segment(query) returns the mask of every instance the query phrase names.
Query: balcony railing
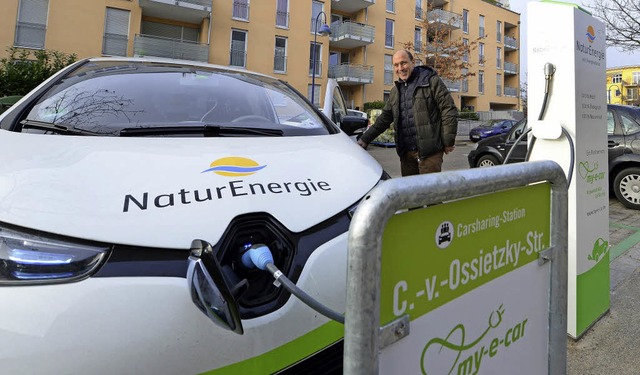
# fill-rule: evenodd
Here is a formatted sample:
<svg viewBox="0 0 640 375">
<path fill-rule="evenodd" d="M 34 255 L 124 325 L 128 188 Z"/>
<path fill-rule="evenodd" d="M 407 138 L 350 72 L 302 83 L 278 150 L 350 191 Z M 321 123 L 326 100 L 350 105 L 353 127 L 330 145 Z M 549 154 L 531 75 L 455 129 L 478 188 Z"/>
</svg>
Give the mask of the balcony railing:
<svg viewBox="0 0 640 375">
<path fill-rule="evenodd" d="M 281 11 L 277 11 L 276 14 L 276 26 L 283 27 L 289 27 L 289 12 Z"/>
<path fill-rule="evenodd" d="M 504 88 L 504 95 L 510 97 L 518 97 L 518 89 L 514 87 L 510 87 L 506 86 Z"/>
<path fill-rule="evenodd" d="M 518 70 L 518 68 L 517 64 L 509 62 L 504 62 L 504 73 L 507 74 L 517 74 Z"/>
<path fill-rule="evenodd" d="M 140 34 L 135 36 L 134 43 L 134 55 L 139 56 L 151 56 L 207 62 L 208 61 L 209 45 L 206 44 L 161 37 Z"/>
<path fill-rule="evenodd" d="M 439 9 L 435 9 L 427 12 L 427 19 L 430 24 L 451 29 L 460 29 L 462 26 L 462 16 L 459 14 Z"/>
<path fill-rule="evenodd" d="M 20 47 L 37 48 L 44 48 L 44 44 L 46 31 L 46 25 L 42 24 L 23 22 L 18 22 L 16 25 L 16 30 L 15 45 Z"/>
<path fill-rule="evenodd" d="M 365 24 L 347 21 L 343 22 L 338 21 L 331 24 L 331 29 L 330 42 L 333 47 L 350 49 L 351 48 L 359 47 L 373 43 L 375 35 L 375 27 Z"/>
<path fill-rule="evenodd" d="M 112 34 L 105 33 L 103 37 L 103 43 L 102 54 L 106 55 L 121 56 L 127 56 L 127 50 L 128 38 L 126 35 Z"/>
<path fill-rule="evenodd" d="M 286 65 L 287 59 L 285 55 L 281 55 L 277 54 L 274 57 L 274 71 L 279 72 L 286 72 Z"/>
<path fill-rule="evenodd" d="M 448 79 L 444 79 L 444 77 L 442 80 L 443 82 L 450 92 L 460 92 L 461 90 L 462 83 L 459 81 L 453 81 Z"/>
<path fill-rule="evenodd" d="M 335 78 L 339 82 L 345 84 L 367 84 L 373 82 L 373 68 L 372 66 L 356 64 L 342 64 L 338 65 L 330 65 L 328 74 L 329 78 Z"/>
<path fill-rule="evenodd" d="M 518 46 L 517 41 L 515 38 L 507 36 L 505 36 L 504 39 L 504 43 L 505 49 L 514 50 L 518 49 Z"/>
<path fill-rule="evenodd" d="M 320 77 L 322 72 L 322 62 L 318 60 L 316 60 L 315 67 L 315 75 L 316 77 Z M 309 66 L 309 75 L 310 77 L 313 73 L 313 59 L 310 59 Z"/>
</svg>

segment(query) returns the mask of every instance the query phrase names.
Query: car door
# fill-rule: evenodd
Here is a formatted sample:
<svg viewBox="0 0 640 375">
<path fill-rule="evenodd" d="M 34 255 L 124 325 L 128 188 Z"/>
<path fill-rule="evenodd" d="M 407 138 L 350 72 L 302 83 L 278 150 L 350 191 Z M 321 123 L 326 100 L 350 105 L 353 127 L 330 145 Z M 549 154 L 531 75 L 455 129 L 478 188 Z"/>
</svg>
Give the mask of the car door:
<svg viewBox="0 0 640 375">
<path fill-rule="evenodd" d="M 519 122 L 511 128 L 506 137 L 504 155 L 506 155 L 512 147 L 516 147 L 515 148 L 509 157 L 508 163 L 522 162 L 525 161 L 525 157 L 527 152 L 527 138 L 526 134 L 516 145 L 516 141 L 523 131 L 526 131 L 527 120 L 524 118 Z"/>
<path fill-rule="evenodd" d="M 622 155 L 625 151 L 625 136 L 624 136 L 617 111 L 610 106 L 607 111 L 607 124 L 608 146 L 608 157 L 610 162 L 616 158 Z"/>
<path fill-rule="evenodd" d="M 624 136 L 624 147 L 623 152 L 625 153 L 640 154 L 640 117 L 634 116 L 633 112 L 626 110 L 618 110 L 617 113 L 620 127 Z"/>
</svg>

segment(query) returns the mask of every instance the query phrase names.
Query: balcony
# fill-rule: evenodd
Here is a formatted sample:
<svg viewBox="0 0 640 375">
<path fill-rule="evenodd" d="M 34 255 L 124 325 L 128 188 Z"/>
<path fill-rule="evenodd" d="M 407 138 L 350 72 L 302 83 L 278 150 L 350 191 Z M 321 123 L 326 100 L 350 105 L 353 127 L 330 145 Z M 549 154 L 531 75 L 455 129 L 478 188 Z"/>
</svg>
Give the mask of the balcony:
<svg viewBox="0 0 640 375">
<path fill-rule="evenodd" d="M 330 65 L 328 74 L 329 78 L 335 78 L 340 84 L 347 85 L 359 85 L 373 83 L 373 68 L 372 66 L 356 64 L 341 64 L 339 65 Z"/>
<path fill-rule="evenodd" d="M 374 4 L 375 4 L 375 0 L 331 0 L 331 9 L 351 14 L 366 8 Z"/>
<path fill-rule="evenodd" d="M 212 8 L 212 0 L 139 0 L 139 4 L 142 9 L 143 16 L 174 20 L 196 24 L 201 23 L 203 19 L 209 16 Z"/>
<path fill-rule="evenodd" d="M 207 62 L 209 53 L 209 45 L 205 44 L 168 38 L 146 35 L 136 35 L 134 41 L 134 56 L 151 56 L 178 59 Z"/>
<path fill-rule="evenodd" d="M 375 32 L 375 27 L 364 24 L 347 21 L 343 22 L 338 21 L 331 24 L 330 47 L 350 49 L 371 44 L 374 42 Z"/>
<path fill-rule="evenodd" d="M 459 81 L 454 81 L 447 79 L 442 78 L 443 82 L 450 92 L 461 92 L 462 90 L 462 83 Z"/>
<path fill-rule="evenodd" d="M 504 65 L 504 71 L 505 75 L 513 75 L 518 73 L 518 65 L 514 63 L 509 62 L 505 62 Z"/>
<path fill-rule="evenodd" d="M 435 27 L 441 29 L 447 29 L 451 30 L 456 29 L 460 29 L 462 26 L 462 16 L 459 14 L 439 9 L 435 9 L 427 12 L 427 18 L 428 22 L 431 27 Z"/>
<path fill-rule="evenodd" d="M 518 97 L 518 88 L 505 86 L 504 89 L 504 96 L 509 97 Z"/>
<path fill-rule="evenodd" d="M 516 39 L 512 37 L 506 36 L 504 38 L 504 45 L 505 51 L 514 51 L 518 49 L 518 44 Z"/>
<path fill-rule="evenodd" d="M 429 0 L 428 3 L 430 6 L 435 7 L 440 7 L 448 3 L 450 1 L 446 0 Z"/>
</svg>

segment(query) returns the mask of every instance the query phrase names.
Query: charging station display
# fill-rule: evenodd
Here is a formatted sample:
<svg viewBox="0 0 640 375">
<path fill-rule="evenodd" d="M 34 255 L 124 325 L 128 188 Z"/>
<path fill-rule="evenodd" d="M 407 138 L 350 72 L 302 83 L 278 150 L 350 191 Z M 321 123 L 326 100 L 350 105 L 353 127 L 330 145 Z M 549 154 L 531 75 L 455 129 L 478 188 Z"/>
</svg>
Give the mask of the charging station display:
<svg viewBox="0 0 640 375">
<path fill-rule="evenodd" d="M 541 1 L 528 3 L 528 90 L 529 122 L 532 128 L 533 140 L 529 144 L 530 160 L 553 160 L 563 167 L 570 183 L 568 194 L 568 249 L 569 253 L 568 286 L 568 334 L 575 338 L 579 337 L 601 316 L 609 309 L 609 265 L 608 238 L 609 202 L 606 107 L 606 63 L 605 26 L 587 12 L 574 4 Z"/>
</svg>

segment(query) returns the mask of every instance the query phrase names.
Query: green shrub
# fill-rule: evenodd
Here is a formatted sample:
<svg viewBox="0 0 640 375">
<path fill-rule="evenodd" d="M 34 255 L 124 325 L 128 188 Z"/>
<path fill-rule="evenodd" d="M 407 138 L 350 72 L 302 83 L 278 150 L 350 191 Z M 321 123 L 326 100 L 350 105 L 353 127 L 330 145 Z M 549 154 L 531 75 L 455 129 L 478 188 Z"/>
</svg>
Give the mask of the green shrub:
<svg viewBox="0 0 640 375">
<path fill-rule="evenodd" d="M 77 57 L 75 54 L 68 54 L 53 50 L 31 50 L 14 47 L 7 48 L 9 57 L 0 59 L 0 96 L 20 95 L 24 95 L 62 68 L 76 61 Z"/>
<path fill-rule="evenodd" d="M 364 111 L 368 113 L 369 110 L 374 109 L 382 109 L 384 106 L 385 102 L 383 101 L 374 101 L 372 102 L 368 102 L 364 103 Z"/>
<path fill-rule="evenodd" d="M 478 114 L 476 112 L 468 111 L 460 111 L 458 115 L 459 120 L 460 119 L 469 120 L 478 120 L 479 118 Z"/>
</svg>

